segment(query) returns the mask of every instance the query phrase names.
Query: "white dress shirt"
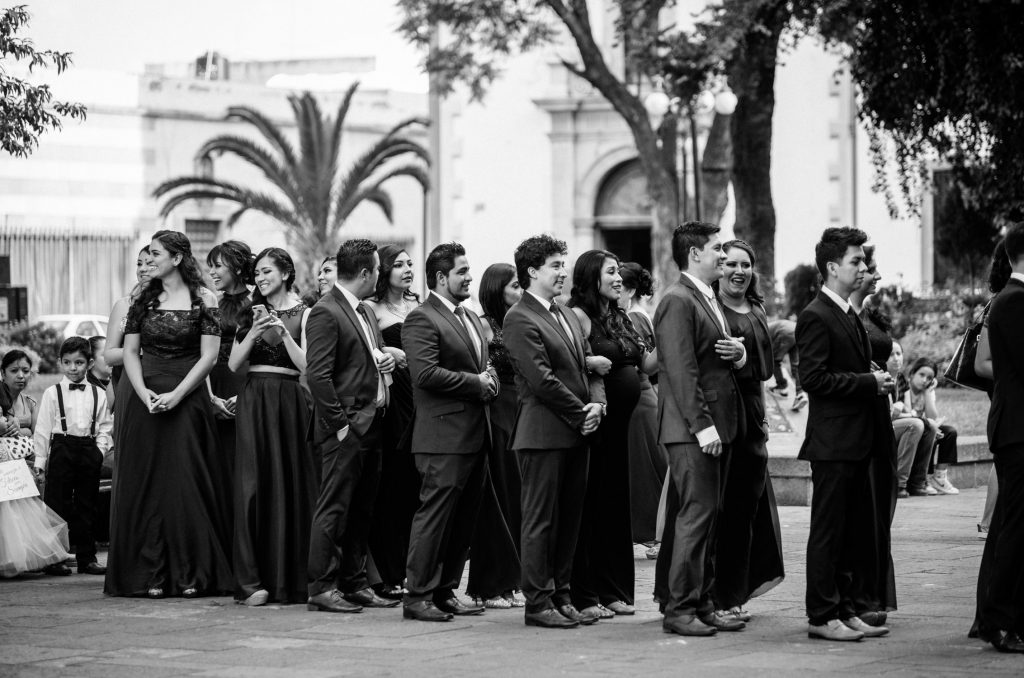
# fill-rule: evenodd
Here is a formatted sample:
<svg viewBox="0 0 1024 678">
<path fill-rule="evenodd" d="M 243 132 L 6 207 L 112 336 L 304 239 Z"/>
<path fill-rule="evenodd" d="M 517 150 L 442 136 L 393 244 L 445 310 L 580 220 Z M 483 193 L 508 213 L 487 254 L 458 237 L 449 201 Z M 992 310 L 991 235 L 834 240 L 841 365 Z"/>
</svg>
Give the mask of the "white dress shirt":
<svg viewBox="0 0 1024 678">
<path fill-rule="evenodd" d="M 49 454 L 52 435 L 65 433 L 61 425 L 60 412 L 57 397 L 57 389 L 61 389 L 66 417 L 67 435 L 86 437 L 91 435 L 94 408 L 93 393 L 93 386 L 83 379 L 84 390 L 70 390 L 71 381 L 65 376 L 56 384 L 46 389 L 40 400 L 34 437 L 36 459 L 34 464 L 37 469 L 45 470 Z M 97 387 L 95 439 L 98 448 L 105 457 L 112 445 L 112 417 L 107 404 L 105 390 Z"/>
<path fill-rule="evenodd" d="M 336 283 L 336 287 L 342 294 L 351 307 L 356 316 L 362 330 L 369 351 L 376 367 L 376 359 L 375 350 L 380 350 L 376 343 L 374 336 L 365 318 L 358 312 L 358 307 L 361 302 L 350 292 L 338 283 Z M 387 387 L 383 376 L 377 367 L 378 373 L 378 385 L 376 398 L 375 402 L 377 407 L 384 407 L 387 403 Z M 364 308 L 369 308 L 364 305 Z"/>
<path fill-rule="evenodd" d="M 567 322 L 561 313 L 553 313 L 550 309 L 555 302 L 552 300 L 548 300 L 528 289 L 524 292 L 531 295 L 540 302 L 543 307 L 548 310 L 552 317 L 559 323 L 566 335 L 572 341 L 574 337 Z"/>
<path fill-rule="evenodd" d="M 842 298 L 835 292 L 826 286 L 822 285 L 821 291 L 834 302 L 839 306 L 843 313 L 848 313 L 851 306 L 848 300 Z"/>
</svg>

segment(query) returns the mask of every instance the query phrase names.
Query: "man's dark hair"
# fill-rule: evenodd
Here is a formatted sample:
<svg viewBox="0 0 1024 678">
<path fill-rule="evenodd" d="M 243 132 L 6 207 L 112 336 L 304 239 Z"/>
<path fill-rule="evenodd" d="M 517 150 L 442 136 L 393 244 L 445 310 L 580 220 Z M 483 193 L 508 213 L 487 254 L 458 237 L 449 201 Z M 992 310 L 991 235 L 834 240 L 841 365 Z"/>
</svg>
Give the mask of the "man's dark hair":
<svg viewBox="0 0 1024 678">
<path fill-rule="evenodd" d="M 831 262 L 840 263 L 845 256 L 849 247 L 861 247 L 869 238 L 863 230 L 851 227 L 834 227 L 825 229 L 815 248 L 815 264 L 824 281 L 828 279 L 827 264 Z"/>
<path fill-rule="evenodd" d="M 551 255 L 568 255 L 568 250 L 565 242 L 545 234 L 532 237 L 522 241 L 515 251 L 514 256 L 517 277 L 521 286 L 524 290 L 529 288 L 531 280 L 529 273 L 529 268 L 540 268 Z"/>
<path fill-rule="evenodd" d="M 713 235 L 719 233 L 721 227 L 706 222 L 690 221 L 677 226 L 673 232 L 671 244 L 672 257 L 679 268 L 683 271 L 687 270 L 689 253 L 691 248 L 703 249 Z"/>
<path fill-rule="evenodd" d="M 438 244 L 428 255 L 425 264 L 426 283 L 429 290 L 436 289 L 438 273 L 448 276 L 455 265 L 456 257 L 465 256 L 465 248 L 460 244 L 455 242 Z"/>
<path fill-rule="evenodd" d="M 1004 238 L 1003 245 L 1005 251 L 1011 265 L 1016 263 L 1024 254 L 1024 223 L 1017 223 L 1008 229 Z"/>
<path fill-rule="evenodd" d="M 65 339 L 61 344 L 58 355 L 60 359 L 67 355 L 78 352 L 82 354 L 87 360 L 93 360 L 93 350 L 89 339 L 83 337 L 76 336 Z"/>
<path fill-rule="evenodd" d="M 343 242 L 337 251 L 336 262 L 338 277 L 343 280 L 352 280 L 364 269 L 371 270 L 373 266 L 373 255 L 378 249 L 376 244 L 366 239 L 354 239 Z"/>
</svg>

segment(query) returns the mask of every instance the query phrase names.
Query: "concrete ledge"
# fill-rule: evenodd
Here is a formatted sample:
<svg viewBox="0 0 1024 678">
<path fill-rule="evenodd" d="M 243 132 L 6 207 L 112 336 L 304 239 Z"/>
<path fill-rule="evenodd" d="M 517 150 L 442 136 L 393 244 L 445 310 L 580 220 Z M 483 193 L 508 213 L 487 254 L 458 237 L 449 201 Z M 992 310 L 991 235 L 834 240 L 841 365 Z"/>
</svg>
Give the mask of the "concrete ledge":
<svg viewBox="0 0 1024 678">
<path fill-rule="evenodd" d="M 812 490 L 810 463 L 794 458 L 799 445 L 794 446 L 794 436 L 777 436 L 770 444 L 768 468 L 778 506 L 810 506 Z M 986 486 L 992 466 L 992 456 L 989 450 L 986 436 L 963 436 L 958 439 L 958 462 L 949 469 L 950 482 L 959 489 Z"/>
</svg>

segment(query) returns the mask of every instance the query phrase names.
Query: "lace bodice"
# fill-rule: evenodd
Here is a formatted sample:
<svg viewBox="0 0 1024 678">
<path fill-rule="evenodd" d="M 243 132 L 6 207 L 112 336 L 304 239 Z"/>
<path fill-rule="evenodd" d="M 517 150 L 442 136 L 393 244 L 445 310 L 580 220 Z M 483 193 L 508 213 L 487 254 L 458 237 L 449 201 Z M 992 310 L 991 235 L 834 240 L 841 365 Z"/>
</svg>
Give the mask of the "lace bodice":
<svg viewBox="0 0 1024 678">
<path fill-rule="evenodd" d="M 298 370 L 287 351 L 283 339 L 279 337 L 273 332 L 265 332 L 260 336 L 256 338 L 249 356 L 249 365 L 260 365 Z M 290 309 L 277 310 L 273 311 L 283 323 L 288 333 L 297 344 L 301 346 L 301 329 L 303 313 L 308 309 L 305 303 L 301 302 Z M 238 331 L 238 340 L 243 339 L 248 333 L 249 329 L 245 328 Z"/>
<path fill-rule="evenodd" d="M 488 348 L 490 364 L 495 370 L 501 383 L 510 384 L 514 383 L 514 372 L 511 359 L 503 340 L 502 329 L 491 318 L 485 317 L 492 330 L 493 337 L 488 343 Z"/>
<path fill-rule="evenodd" d="M 220 336 L 219 311 L 201 304 L 188 310 L 167 310 L 148 308 L 140 308 L 137 303 L 133 303 L 127 315 L 125 334 L 139 334 L 141 351 L 145 355 L 159 359 L 175 359 L 184 358 L 197 359 L 200 355 L 201 337 L 205 335 L 212 336 Z"/>
</svg>

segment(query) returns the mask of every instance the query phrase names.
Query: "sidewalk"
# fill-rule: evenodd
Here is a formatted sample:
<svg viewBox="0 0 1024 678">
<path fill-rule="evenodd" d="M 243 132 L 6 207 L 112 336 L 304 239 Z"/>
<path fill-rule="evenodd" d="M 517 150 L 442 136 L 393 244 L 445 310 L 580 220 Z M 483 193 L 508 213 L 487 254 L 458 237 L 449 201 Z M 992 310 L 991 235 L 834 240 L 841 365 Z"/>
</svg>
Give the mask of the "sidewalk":
<svg viewBox="0 0 1024 678">
<path fill-rule="evenodd" d="M 695 640 L 664 634 L 651 597 L 654 564 L 637 551 L 637 615 L 570 631 L 540 630 L 524 626 L 521 610 L 492 610 L 478 617 L 438 625 L 402 620 L 400 609 L 368 610 L 354 616 L 307 612 L 304 606 L 245 608 L 226 598 L 183 600 L 112 599 L 102 596 L 100 578 L 77 575 L 68 578 L 34 577 L 0 581 L 0 676 L 178 676 L 269 677 L 299 675 L 314 678 L 353 675 L 491 676 L 608 675 L 651 676 L 712 675 L 716 678 L 810 674 L 959 676 L 969 674 L 1017 676 L 1024 674 L 1024 655 L 1003 655 L 965 636 L 973 617 L 976 574 L 984 542 L 978 538 L 975 525 L 984 500 L 983 488 L 953 496 L 901 500 L 892 532 L 900 610 L 890 615 L 891 638 L 847 644 L 808 640 L 803 613 L 804 557 L 809 515 L 806 507 L 781 508 L 788 578 L 779 587 L 747 606 L 756 615 L 746 631 Z"/>
</svg>

